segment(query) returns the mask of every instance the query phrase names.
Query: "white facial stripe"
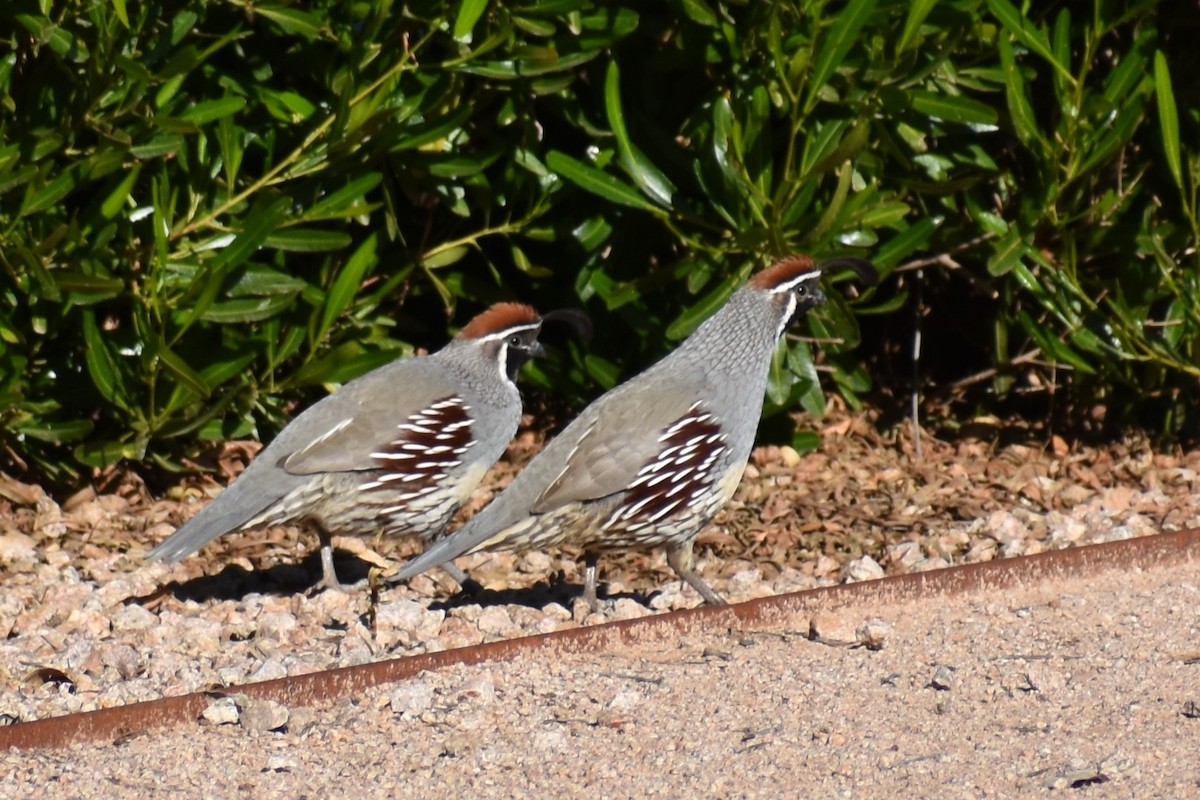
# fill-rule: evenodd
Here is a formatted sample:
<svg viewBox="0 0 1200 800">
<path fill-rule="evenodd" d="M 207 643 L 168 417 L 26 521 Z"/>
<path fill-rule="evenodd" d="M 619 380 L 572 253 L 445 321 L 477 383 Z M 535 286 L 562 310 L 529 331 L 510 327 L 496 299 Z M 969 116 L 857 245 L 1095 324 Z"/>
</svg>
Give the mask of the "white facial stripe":
<svg viewBox="0 0 1200 800">
<path fill-rule="evenodd" d="M 780 320 L 775 336 L 777 341 L 782 336 L 796 310 L 797 304 L 797 299 L 794 293 L 789 293 L 786 297 L 786 308 Z"/>
<path fill-rule="evenodd" d="M 821 275 L 821 271 L 817 268 L 808 272 L 802 273 L 791 280 L 780 284 L 770 290 L 770 294 L 778 294 L 791 291 L 798 285 L 802 283 L 819 279 Z"/>
<path fill-rule="evenodd" d="M 507 359 L 508 361 L 508 345 L 505 343 L 501 345 L 498 360 L 500 377 L 503 383 L 514 386 L 515 384 L 508 374 Z"/>
<path fill-rule="evenodd" d="M 515 333 L 526 331 L 536 331 L 540 330 L 541 322 L 525 325 L 508 327 L 502 331 L 484 336 L 478 337 L 476 341 L 482 342 L 502 340 Z"/>
</svg>

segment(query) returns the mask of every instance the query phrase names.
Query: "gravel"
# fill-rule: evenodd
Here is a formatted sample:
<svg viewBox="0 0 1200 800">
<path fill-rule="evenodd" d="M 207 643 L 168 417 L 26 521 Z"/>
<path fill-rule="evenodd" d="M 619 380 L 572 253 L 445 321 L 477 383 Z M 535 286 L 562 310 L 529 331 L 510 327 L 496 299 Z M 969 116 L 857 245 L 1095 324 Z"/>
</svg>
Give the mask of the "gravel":
<svg viewBox="0 0 1200 800">
<path fill-rule="evenodd" d="M 790 621 L 773 634 L 699 631 L 619 652 L 453 669 L 367 692 L 353 702 L 291 709 L 234 695 L 215 702 L 193 728 L 56 752 L 7 754 L 0 775 L 0 796 L 26 796 L 28 786 L 48 787 L 46 796 L 135 796 L 156 785 L 167 795 L 191 796 L 218 783 L 230 797 L 343 794 L 402 783 L 419 794 L 466 789 L 513 797 L 555 790 L 620 797 L 691 792 L 725 796 L 787 796 L 799 785 L 816 796 L 875 794 L 877 790 L 1004 797 L 1085 787 L 1091 796 L 1169 795 L 1196 786 L 1188 757 L 1199 696 L 1190 690 L 1193 666 L 1177 653 L 1197 652 L 1192 577 L 1184 568 L 981 596 L 857 610 Z M 178 565 L 146 564 L 142 555 L 194 511 L 203 492 L 187 488 L 156 499 L 130 478 L 105 494 L 84 494 L 58 503 L 36 487 L 0 487 L 0 507 L 0 563 L 6 572 L 0 619 L 0 719 L 22 721 L 689 607 L 699 599 L 672 575 L 660 553 L 606 558 L 608 602 L 595 614 L 578 598 L 581 570 L 574 553 L 478 555 L 459 562 L 488 589 L 477 598 L 459 598 L 439 572 L 378 594 L 308 591 L 319 572 L 308 535 L 288 528 L 226 539 Z M 738 495 L 700 539 L 699 568 L 705 580 L 731 601 L 1200 525 L 1200 455 L 1156 452 L 1136 441 L 1098 449 L 925 439 L 920 462 L 905 437 L 881 437 L 863 415 L 828 422 L 820 451 L 802 455 L 783 447 L 758 450 Z M 354 572 L 408 557 L 411 543 L 342 541 L 339 567 Z M 503 465 L 472 500 L 476 511 L 513 473 Z M 514 463 L 529 455 L 528 439 L 514 450 Z"/>
<path fill-rule="evenodd" d="M 1199 624 L 1194 564 L 1130 574 L 1120 570 L 1007 591 L 1001 599 L 982 592 L 881 606 L 852 606 L 838 610 L 842 627 L 883 626 L 889 631 L 881 647 L 830 646 L 795 633 L 806 621 L 782 618 L 764 630 L 685 630 L 677 638 L 640 641 L 599 653 L 539 653 L 509 662 L 455 667 L 310 708 L 256 707 L 234 697 L 216 700 L 194 724 L 117 741 L 5 755 L 0 766 L 0 793 L 15 797 L 34 785 L 44 797 L 192 796 L 290 798 L 325 795 L 648 797 L 693 795 L 738 797 L 923 796 L 1019 797 L 1087 789 L 1087 797 L 1181 797 L 1193 794 L 1200 772 L 1192 757 L 1200 720 L 1194 717 Z"/>
</svg>

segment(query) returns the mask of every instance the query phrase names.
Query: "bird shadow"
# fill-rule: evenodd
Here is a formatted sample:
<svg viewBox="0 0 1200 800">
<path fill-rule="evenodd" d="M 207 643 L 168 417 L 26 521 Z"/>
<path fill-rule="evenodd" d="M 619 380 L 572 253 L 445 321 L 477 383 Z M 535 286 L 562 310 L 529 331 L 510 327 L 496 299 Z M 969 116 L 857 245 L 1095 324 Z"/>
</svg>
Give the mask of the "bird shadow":
<svg viewBox="0 0 1200 800">
<path fill-rule="evenodd" d="M 171 581 L 148 597 L 135 599 L 141 601 L 148 601 L 167 595 L 181 601 L 240 601 L 253 594 L 283 596 L 315 591 L 323 578 L 319 551 L 314 551 L 299 562 L 279 564 L 263 569 L 248 570 L 238 564 L 228 564 L 215 574 L 201 576 L 185 581 Z M 372 565 L 348 552 L 334 550 L 334 560 L 338 577 L 343 583 L 352 584 L 366 578 Z"/>
<path fill-rule="evenodd" d="M 452 596 L 430 603 L 429 609 L 449 612 L 454 609 L 474 605 L 485 607 L 517 605 L 541 610 L 553 602 L 571 610 L 576 600 L 582 599 L 584 586 L 567 582 L 561 575 L 556 580 L 538 582 L 528 587 L 498 590 L 481 588 L 465 588 Z M 598 588 L 598 599 L 602 602 L 628 598 L 648 608 L 652 600 L 658 593 L 621 592 L 609 595 L 602 586 Z"/>
</svg>

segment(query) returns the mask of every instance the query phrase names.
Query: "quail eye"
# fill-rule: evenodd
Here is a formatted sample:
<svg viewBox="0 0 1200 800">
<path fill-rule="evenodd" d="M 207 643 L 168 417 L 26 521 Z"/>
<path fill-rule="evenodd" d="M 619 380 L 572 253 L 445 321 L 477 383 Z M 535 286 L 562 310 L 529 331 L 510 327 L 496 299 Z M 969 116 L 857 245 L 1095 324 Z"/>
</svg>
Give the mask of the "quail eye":
<svg viewBox="0 0 1200 800">
<path fill-rule="evenodd" d="M 797 295 L 801 296 L 805 296 L 807 293 L 807 287 L 803 285 L 799 285 L 796 290 Z"/>
<path fill-rule="evenodd" d="M 511 335 L 508 340 L 508 345 L 512 347 L 520 346 L 521 342 L 520 336 L 515 335 Z"/>
</svg>

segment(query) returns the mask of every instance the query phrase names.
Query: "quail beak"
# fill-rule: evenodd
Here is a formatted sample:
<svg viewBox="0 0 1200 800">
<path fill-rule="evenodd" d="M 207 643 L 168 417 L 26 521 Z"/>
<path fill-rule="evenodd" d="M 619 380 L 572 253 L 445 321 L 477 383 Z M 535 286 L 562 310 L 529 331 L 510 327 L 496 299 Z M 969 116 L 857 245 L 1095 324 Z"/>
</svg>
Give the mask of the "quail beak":
<svg viewBox="0 0 1200 800">
<path fill-rule="evenodd" d="M 547 356 L 547 351 L 541 343 L 540 341 L 534 341 L 527 350 L 528 358 L 541 358 Z"/>
</svg>

